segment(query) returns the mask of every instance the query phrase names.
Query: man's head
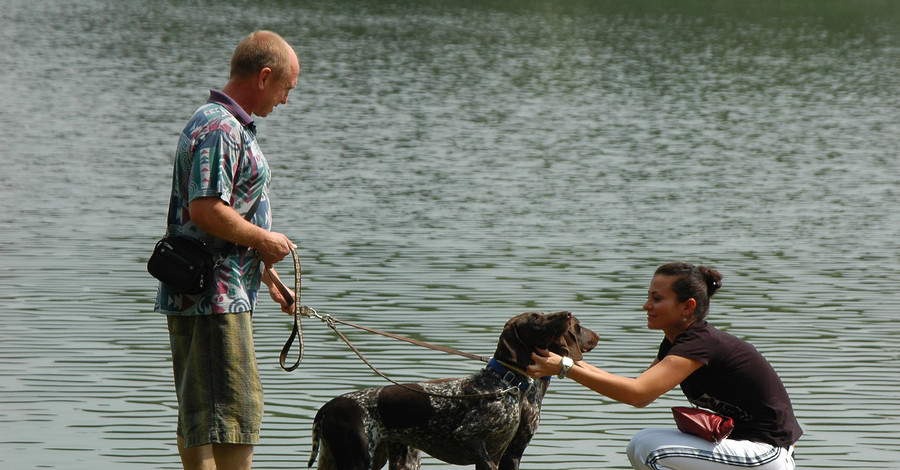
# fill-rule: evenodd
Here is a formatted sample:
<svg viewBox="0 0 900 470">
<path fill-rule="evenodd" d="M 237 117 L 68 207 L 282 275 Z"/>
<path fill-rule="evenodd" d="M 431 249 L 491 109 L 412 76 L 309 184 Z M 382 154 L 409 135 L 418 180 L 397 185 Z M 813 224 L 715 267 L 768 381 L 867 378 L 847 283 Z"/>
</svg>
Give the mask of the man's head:
<svg viewBox="0 0 900 470">
<path fill-rule="evenodd" d="M 230 95 L 250 113 L 265 117 L 279 104 L 287 103 L 289 91 L 296 86 L 300 69 L 299 61 L 293 49 L 283 38 L 274 32 L 261 30 L 253 32 L 242 40 L 233 53 L 229 83 Z"/>
</svg>

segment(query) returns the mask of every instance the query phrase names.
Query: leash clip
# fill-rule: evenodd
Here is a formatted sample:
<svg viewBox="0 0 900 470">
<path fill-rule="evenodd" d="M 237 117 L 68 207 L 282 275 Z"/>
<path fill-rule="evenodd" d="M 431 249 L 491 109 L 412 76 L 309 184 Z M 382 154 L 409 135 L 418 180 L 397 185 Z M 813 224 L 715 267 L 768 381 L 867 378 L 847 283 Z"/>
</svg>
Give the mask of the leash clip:
<svg viewBox="0 0 900 470">
<path fill-rule="evenodd" d="M 301 308 L 300 313 L 308 318 L 321 318 L 321 317 L 316 310 L 310 307 L 306 306 L 301 306 Z"/>
</svg>

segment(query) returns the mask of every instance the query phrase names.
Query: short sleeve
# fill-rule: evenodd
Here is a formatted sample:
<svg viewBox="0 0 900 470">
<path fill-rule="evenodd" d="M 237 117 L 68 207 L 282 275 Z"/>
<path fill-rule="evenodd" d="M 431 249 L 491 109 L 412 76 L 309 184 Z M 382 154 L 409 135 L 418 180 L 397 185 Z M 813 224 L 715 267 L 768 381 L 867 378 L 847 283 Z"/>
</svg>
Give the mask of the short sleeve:
<svg viewBox="0 0 900 470">
<path fill-rule="evenodd" d="M 204 197 L 218 197 L 227 204 L 231 202 L 237 163 L 241 157 L 241 149 L 239 142 L 241 131 L 237 122 L 228 122 L 232 119 L 224 119 L 215 126 L 211 126 L 205 135 L 200 136 L 195 146 L 190 175 L 190 184 L 188 194 L 188 201 Z"/>
<path fill-rule="evenodd" d="M 693 326 L 678 336 L 675 341 L 670 343 L 665 339 L 660 348 L 660 353 L 658 357 L 661 361 L 666 355 L 672 355 L 695 360 L 705 365 L 709 365 L 713 348 L 711 344 L 711 337 L 704 324 Z M 663 350 L 667 342 L 668 346 L 665 351 Z"/>
</svg>

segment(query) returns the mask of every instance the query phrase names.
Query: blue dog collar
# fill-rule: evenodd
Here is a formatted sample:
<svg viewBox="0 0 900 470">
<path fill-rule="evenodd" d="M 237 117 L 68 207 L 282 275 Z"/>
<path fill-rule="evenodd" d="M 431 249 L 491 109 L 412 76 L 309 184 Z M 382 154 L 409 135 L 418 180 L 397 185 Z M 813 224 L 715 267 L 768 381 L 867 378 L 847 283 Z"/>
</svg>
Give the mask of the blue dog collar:
<svg viewBox="0 0 900 470">
<path fill-rule="evenodd" d="M 487 365 L 499 374 L 502 380 L 511 386 L 517 388 L 522 391 L 527 391 L 533 386 L 533 379 L 514 370 L 506 366 L 499 361 L 493 358 L 492 357 Z"/>
</svg>

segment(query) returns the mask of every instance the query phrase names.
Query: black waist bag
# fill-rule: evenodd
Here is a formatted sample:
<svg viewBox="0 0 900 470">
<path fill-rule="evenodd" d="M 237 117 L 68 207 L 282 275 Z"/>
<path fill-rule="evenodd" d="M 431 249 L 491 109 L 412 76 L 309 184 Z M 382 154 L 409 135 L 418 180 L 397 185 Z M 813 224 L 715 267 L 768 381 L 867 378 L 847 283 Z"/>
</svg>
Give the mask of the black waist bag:
<svg viewBox="0 0 900 470">
<path fill-rule="evenodd" d="M 177 292 L 184 294 L 200 294 L 212 283 L 212 278 L 216 263 L 210 250 L 201 242 L 192 238 L 181 236 L 167 236 L 157 242 L 147 264 L 147 270 L 151 275 Z"/>
<path fill-rule="evenodd" d="M 211 248 L 198 240 L 183 236 L 168 235 L 158 241 L 147 263 L 147 270 L 151 275 L 177 292 L 184 294 L 199 294 L 205 291 L 212 282 L 213 273 L 218 264 L 218 259 Z M 263 197 L 259 196 L 243 218 L 250 221 Z M 230 244 L 221 250 L 223 257 L 235 244 Z"/>
</svg>

